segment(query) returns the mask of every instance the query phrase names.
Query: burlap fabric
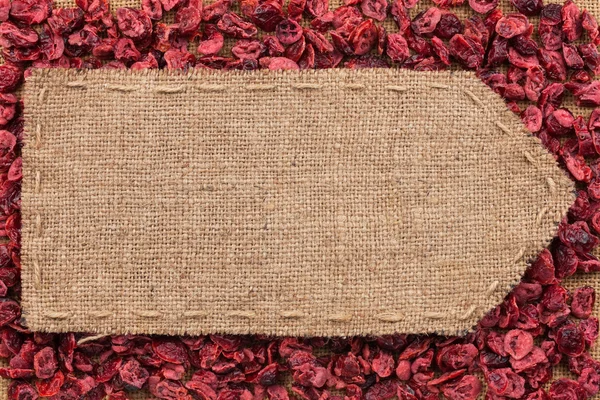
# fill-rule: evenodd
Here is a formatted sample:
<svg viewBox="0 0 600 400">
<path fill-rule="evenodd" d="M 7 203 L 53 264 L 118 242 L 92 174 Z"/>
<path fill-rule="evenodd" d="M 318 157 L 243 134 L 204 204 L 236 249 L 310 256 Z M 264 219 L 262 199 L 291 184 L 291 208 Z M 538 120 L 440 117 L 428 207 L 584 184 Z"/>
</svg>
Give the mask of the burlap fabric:
<svg viewBox="0 0 600 400">
<path fill-rule="evenodd" d="M 470 73 L 427 73 L 395 70 L 226 73 L 198 71 L 186 75 L 155 72 L 37 70 L 26 83 L 24 93 L 28 143 L 24 151 L 23 214 L 23 307 L 28 326 L 35 331 L 76 331 L 178 334 L 215 332 L 337 336 L 411 332 L 460 333 L 473 326 L 482 315 L 504 297 L 526 268 L 526 263 L 554 236 L 556 223 L 573 200 L 572 183 L 534 137 L 526 136 L 520 120 L 506 109 L 501 99 Z"/>
</svg>

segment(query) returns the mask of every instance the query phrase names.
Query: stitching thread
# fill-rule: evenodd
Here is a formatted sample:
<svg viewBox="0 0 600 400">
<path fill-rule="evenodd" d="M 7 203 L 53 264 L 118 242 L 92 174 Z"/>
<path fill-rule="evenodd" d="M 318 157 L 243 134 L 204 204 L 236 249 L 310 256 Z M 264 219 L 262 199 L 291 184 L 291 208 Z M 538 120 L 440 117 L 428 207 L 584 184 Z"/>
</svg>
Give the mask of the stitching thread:
<svg viewBox="0 0 600 400">
<path fill-rule="evenodd" d="M 333 322 L 347 322 L 351 321 L 353 317 L 352 314 L 344 313 L 337 313 L 339 314 L 334 314 L 328 317 L 327 320 Z"/>
<path fill-rule="evenodd" d="M 428 86 L 431 88 L 436 89 L 440 89 L 447 90 L 451 88 L 449 85 L 441 84 L 437 83 L 433 83 Z"/>
<path fill-rule="evenodd" d="M 34 187 L 34 191 L 36 194 L 40 194 L 41 190 L 41 174 L 39 170 L 38 169 L 35 173 L 35 180 Z"/>
<path fill-rule="evenodd" d="M 217 84 L 203 84 L 196 87 L 200 90 L 207 91 L 223 91 L 227 89 L 226 86 Z"/>
<path fill-rule="evenodd" d="M 401 313 L 387 312 L 386 312 L 375 315 L 375 318 L 383 322 L 389 322 L 393 323 L 394 322 L 398 322 L 404 319 L 404 315 Z"/>
<path fill-rule="evenodd" d="M 146 310 L 140 310 L 136 311 L 131 312 L 137 316 L 144 318 L 152 318 L 161 317 L 162 315 L 163 314 L 158 311 Z"/>
<path fill-rule="evenodd" d="M 304 313 L 303 313 L 299 311 L 282 311 L 281 310 L 280 315 L 282 318 L 295 319 L 303 318 L 305 316 Z"/>
<path fill-rule="evenodd" d="M 107 335 L 102 334 L 100 335 L 88 336 L 77 341 L 77 344 L 78 346 L 88 342 L 90 342 L 109 336 Z"/>
<path fill-rule="evenodd" d="M 521 248 L 513 260 L 513 263 L 515 263 L 519 261 L 524 255 L 526 250 L 526 248 Z"/>
<path fill-rule="evenodd" d="M 36 124 L 35 139 L 34 147 L 36 150 L 41 148 L 41 126 L 40 124 Z"/>
<path fill-rule="evenodd" d="M 424 318 L 433 319 L 442 319 L 446 317 L 448 315 L 444 314 L 446 313 L 438 312 L 427 311 L 423 313 Z"/>
<path fill-rule="evenodd" d="M 527 161 L 531 163 L 533 165 L 537 167 L 538 165 L 538 163 L 532 155 L 532 154 L 527 151 L 526 150 L 523 154 Z"/>
<path fill-rule="evenodd" d="M 277 88 L 278 86 L 279 85 L 269 84 L 249 84 L 246 86 L 246 90 L 254 91 L 254 90 L 258 91 L 263 90 L 272 90 Z"/>
<path fill-rule="evenodd" d="M 237 317 L 251 319 L 255 318 L 257 316 L 255 312 L 251 311 L 232 311 L 227 314 L 230 317 Z"/>
<path fill-rule="evenodd" d="M 152 90 L 156 93 L 163 94 L 173 94 L 180 93 L 185 91 L 185 86 L 183 85 L 170 86 L 164 85 L 166 86 L 157 86 Z"/>
<path fill-rule="evenodd" d="M 42 284 L 42 275 L 40 266 L 39 261 L 35 260 L 31 263 L 33 263 L 34 281 L 34 285 L 37 291 L 41 288 Z"/>
<path fill-rule="evenodd" d="M 100 310 L 98 311 L 90 311 L 88 314 L 90 317 L 99 319 L 106 318 L 107 318 L 113 315 L 113 313 L 109 311 L 104 311 Z"/>
<path fill-rule="evenodd" d="M 511 130 L 505 125 L 500 121 L 498 120 L 494 122 L 496 126 L 502 130 L 505 133 L 510 136 L 514 135 L 513 134 Z"/>
<path fill-rule="evenodd" d="M 198 310 L 191 310 L 183 312 L 183 317 L 188 318 L 199 318 L 208 316 L 208 313 L 204 311 Z"/>
<path fill-rule="evenodd" d="M 43 315 L 51 319 L 66 319 L 70 317 L 70 313 L 68 312 L 47 311 L 46 311 Z"/>
<path fill-rule="evenodd" d="M 323 86 L 319 84 L 305 83 L 292 83 L 291 86 L 292 88 L 301 90 L 310 89 L 321 89 L 322 87 Z"/>
<path fill-rule="evenodd" d="M 385 87 L 385 88 L 390 91 L 394 91 L 401 92 L 406 91 L 409 89 L 405 86 L 391 85 L 389 85 Z"/>
<path fill-rule="evenodd" d="M 463 91 L 470 97 L 475 104 L 484 109 L 486 108 L 486 107 L 482 100 L 478 97 L 471 91 L 468 89 L 464 89 Z"/>
<path fill-rule="evenodd" d="M 494 281 L 488 288 L 485 293 L 486 293 L 486 296 L 490 296 L 495 292 L 499 285 L 499 281 Z"/>
<path fill-rule="evenodd" d="M 477 306 L 473 305 L 469 307 L 465 313 L 457 317 L 459 320 L 463 321 L 467 319 L 474 313 L 477 308 Z"/>
<path fill-rule="evenodd" d="M 66 86 L 72 88 L 87 88 L 88 84 L 83 81 L 72 81 L 66 83 Z"/>
<path fill-rule="evenodd" d="M 108 90 L 118 91 L 123 92 L 131 92 L 139 90 L 139 86 L 129 85 L 113 84 L 107 83 L 109 84 L 105 84 L 105 88 Z"/>
<path fill-rule="evenodd" d="M 545 208 L 540 209 L 536 217 L 536 224 L 539 225 L 540 225 L 544 216 L 548 211 L 548 207 L 543 207 Z"/>
<path fill-rule="evenodd" d="M 552 196 L 554 196 L 556 192 L 556 184 L 552 178 L 551 177 L 547 177 L 546 180 L 547 186 L 548 184 L 549 191 Z"/>
</svg>

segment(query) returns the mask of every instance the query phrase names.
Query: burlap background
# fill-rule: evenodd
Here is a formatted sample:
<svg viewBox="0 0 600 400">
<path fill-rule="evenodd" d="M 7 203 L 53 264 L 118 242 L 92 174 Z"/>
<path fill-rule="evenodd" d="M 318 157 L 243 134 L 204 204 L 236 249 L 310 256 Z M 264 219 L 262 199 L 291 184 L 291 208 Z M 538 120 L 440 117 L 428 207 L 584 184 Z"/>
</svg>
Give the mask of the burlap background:
<svg viewBox="0 0 600 400">
<path fill-rule="evenodd" d="M 231 73 L 196 71 L 187 75 L 153 71 L 148 72 L 37 70 L 25 85 L 26 132 L 30 142 L 24 148 L 23 218 L 23 309 L 29 328 L 38 331 L 75 331 L 177 334 L 217 332 L 323 336 L 437 332 L 455 335 L 466 330 L 504 297 L 526 268 L 526 262 L 548 243 L 561 216 L 573 201 L 571 182 L 535 138 L 526 135 L 519 119 L 507 110 L 500 98 L 470 73 L 423 73 L 401 70 Z"/>
</svg>

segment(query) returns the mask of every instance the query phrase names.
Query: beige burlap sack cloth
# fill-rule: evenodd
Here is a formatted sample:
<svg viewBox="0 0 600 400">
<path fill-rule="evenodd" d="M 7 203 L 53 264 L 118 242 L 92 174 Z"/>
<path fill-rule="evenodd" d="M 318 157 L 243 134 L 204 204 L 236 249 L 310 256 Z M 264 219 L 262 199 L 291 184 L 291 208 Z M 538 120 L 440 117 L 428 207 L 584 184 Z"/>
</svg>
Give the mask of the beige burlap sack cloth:
<svg viewBox="0 0 600 400">
<path fill-rule="evenodd" d="M 556 225 L 574 199 L 572 183 L 535 138 L 526 135 L 520 120 L 507 110 L 501 99 L 470 73 L 432 73 L 397 70 L 338 70 L 242 73 L 195 71 L 189 73 L 110 71 L 34 70 L 24 89 L 27 143 L 24 151 L 23 214 L 23 309 L 29 327 L 36 331 L 78 331 L 176 334 L 216 332 L 291 335 L 362 335 L 401 332 L 435 332 L 454 334 L 470 329 L 485 312 L 498 303 L 522 275 L 528 263 L 554 236 Z"/>
</svg>

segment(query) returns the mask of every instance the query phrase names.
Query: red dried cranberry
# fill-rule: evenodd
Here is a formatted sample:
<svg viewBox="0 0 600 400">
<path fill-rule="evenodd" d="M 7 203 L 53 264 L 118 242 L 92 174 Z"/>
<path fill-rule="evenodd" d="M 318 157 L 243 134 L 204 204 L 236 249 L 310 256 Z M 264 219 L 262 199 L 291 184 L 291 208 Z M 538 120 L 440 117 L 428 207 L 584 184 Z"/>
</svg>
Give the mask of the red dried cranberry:
<svg viewBox="0 0 600 400">
<path fill-rule="evenodd" d="M 521 13 L 527 16 L 532 16 L 540 14 L 543 6 L 543 0 L 511 0 L 511 4 Z"/>
<path fill-rule="evenodd" d="M 58 363 L 56 357 L 56 353 L 52 347 L 46 347 L 35 354 L 34 359 L 34 368 L 36 376 L 41 379 L 48 379 L 53 377 L 58 367 Z"/>
<path fill-rule="evenodd" d="M 562 30 L 566 41 L 571 42 L 575 41 L 580 38 L 583 30 L 581 18 L 579 10 L 576 4 L 571 0 L 566 0 L 561 10 L 562 26 Z"/>
<path fill-rule="evenodd" d="M 329 7 L 328 0 L 306 0 L 306 4 L 305 9 L 311 16 L 315 17 L 319 17 L 326 13 Z"/>
<path fill-rule="evenodd" d="M 394 371 L 395 362 L 392 355 L 388 352 L 382 350 L 377 353 L 373 359 L 372 364 L 372 369 L 379 377 L 384 378 L 391 376 Z"/>
<path fill-rule="evenodd" d="M 119 371 L 119 376 L 123 383 L 134 388 L 141 389 L 149 377 L 149 373 L 146 369 L 142 367 L 138 361 L 134 359 L 131 359 L 122 365 Z"/>
<path fill-rule="evenodd" d="M 410 53 L 407 42 L 403 35 L 397 33 L 393 33 L 388 35 L 388 40 L 387 47 L 386 51 L 388 56 L 390 57 L 392 61 L 400 63 L 404 62 L 410 55 Z"/>
<path fill-rule="evenodd" d="M 151 35 L 152 31 L 152 23 L 150 18 L 145 11 L 131 8 L 119 8 L 116 13 L 118 26 L 121 32 L 126 36 L 135 41 L 140 41 L 145 39 Z"/>
<path fill-rule="evenodd" d="M 196 35 L 200 26 L 201 22 L 201 14 L 199 9 L 195 7 L 183 7 L 178 10 L 175 17 L 175 21 L 177 25 L 177 30 L 179 34 L 183 37 L 192 37 Z"/>
<path fill-rule="evenodd" d="M 264 57 L 259 60 L 261 66 L 270 70 L 299 70 L 298 64 L 291 60 L 287 58 L 283 57 Z"/>
<path fill-rule="evenodd" d="M 291 19 L 281 21 L 276 28 L 276 36 L 279 41 L 284 45 L 289 45 L 294 43 L 298 41 L 302 37 L 303 33 L 302 27 L 295 21 Z"/>
<path fill-rule="evenodd" d="M 219 32 L 215 25 L 206 25 L 205 30 L 206 40 L 200 42 L 197 50 L 199 54 L 204 55 L 214 55 L 218 53 L 222 48 L 224 44 L 224 39 L 223 35 Z"/>
<path fill-rule="evenodd" d="M 477 348 L 471 344 L 465 344 L 463 345 L 458 344 L 445 347 L 439 350 L 436 357 L 437 364 L 442 371 L 454 370 L 471 366 L 478 353 Z"/>
<path fill-rule="evenodd" d="M 489 390 L 495 395 L 518 399 L 522 397 L 525 393 L 525 379 L 514 372 L 509 368 L 501 368 L 488 372 L 486 375 L 486 382 L 487 380 Z"/>
<path fill-rule="evenodd" d="M 438 24 L 441 19 L 442 13 L 440 9 L 436 7 L 432 7 L 418 14 L 413 20 L 411 24 L 411 28 L 416 35 L 423 35 L 428 34 L 434 32 Z"/>
<path fill-rule="evenodd" d="M 142 10 L 147 14 L 150 19 L 158 21 L 162 19 L 163 13 L 163 9 L 160 0 L 142 0 L 141 5 Z"/>
<path fill-rule="evenodd" d="M 593 287 L 586 286 L 575 289 L 573 293 L 573 299 L 571 305 L 571 311 L 574 316 L 582 319 L 589 318 L 592 312 L 595 300 L 595 291 Z"/>
<path fill-rule="evenodd" d="M 575 381 L 568 379 L 563 378 L 557 380 L 553 382 L 549 389 L 548 394 L 552 400 L 575 400 L 584 399 L 587 397 L 584 389 Z"/>
<path fill-rule="evenodd" d="M 35 46 L 38 42 L 38 35 L 36 31 L 29 27 L 20 27 L 10 22 L 5 22 L 0 24 L 0 46 L 9 49 L 13 47 L 22 48 L 29 48 Z"/>
<path fill-rule="evenodd" d="M 443 384 L 441 388 L 443 394 L 450 400 L 460 400 L 477 399 L 482 389 L 482 385 L 480 381 L 476 376 L 470 375 L 465 375 L 461 378 L 453 382 Z"/>
<path fill-rule="evenodd" d="M 446 12 L 442 14 L 434 32 L 435 35 L 443 39 L 449 39 L 456 34 L 462 33 L 464 28 L 462 23 L 458 17 L 454 13 Z"/>
<path fill-rule="evenodd" d="M 20 22 L 22 22 L 28 25 L 39 24 L 47 19 L 51 12 L 51 2 L 47 0 L 12 0 L 12 4 L 10 10 L 10 17 Z"/>
<path fill-rule="evenodd" d="M 498 6 L 499 0 L 469 0 L 469 6 L 475 11 L 482 14 L 486 14 L 494 9 Z"/>
<path fill-rule="evenodd" d="M 241 59 L 248 59 L 257 60 L 265 50 L 263 43 L 257 40 L 245 40 L 241 39 L 232 48 L 232 53 L 237 57 Z"/>
<path fill-rule="evenodd" d="M 503 37 L 507 38 L 511 38 L 516 36 L 521 35 L 527 32 L 530 26 L 527 17 L 522 14 L 518 13 L 512 13 L 514 14 L 509 14 L 501 18 L 496 25 L 495 30 L 497 34 Z"/>
<path fill-rule="evenodd" d="M 266 32 L 273 32 L 281 21 L 285 18 L 284 15 L 281 3 L 277 0 L 267 0 L 260 2 L 251 15 L 253 22 L 261 29 Z"/>
<path fill-rule="evenodd" d="M 217 26 L 222 32 L 235 38 L 249 39 L 257 35 L 257 29 L 254 25 L 243 20 L 235 13 L 227 13 L 218 21 Z"/>
<path fill-rule="evenodd" d="M 14 381 L 9 384 L 8 390 L 8 399 L 13 400 L 13 399 L 18 400 L 34 400 L 38 399 L 38 394 L 34 388 L 30 384 L 20 381 Z"/>
<path fill-rule="evenodd" d="M 366 16 L 374 19 L 379 21 L 383 21 L 386 19 L 387 13 L 388 4 L 387 0 L 361 0 L 361 7 L 362 13 Z"/>
<path fill-rule="evenodd" d="M 455 34 L 449 42 L 449 47 L 451 55 L 461 63 L 466 68 L 472 69 L 477 68 L 481 65 L 484 55 L 484 51 L 483 47 L 480 43 L 469 37 L 467 37 L 461 34 Z"/>
<path fill-rule="evenodd" d="M 559 351 L 564 354 L 570 356 L 577 356 L 581 354 L 585 351 L 585 339 L 583 333 L 576 324 L 568 323 L 558 329 L 556 333 L 556 341 Z"/>
</svg>

